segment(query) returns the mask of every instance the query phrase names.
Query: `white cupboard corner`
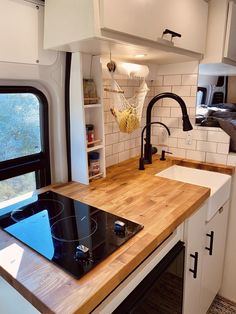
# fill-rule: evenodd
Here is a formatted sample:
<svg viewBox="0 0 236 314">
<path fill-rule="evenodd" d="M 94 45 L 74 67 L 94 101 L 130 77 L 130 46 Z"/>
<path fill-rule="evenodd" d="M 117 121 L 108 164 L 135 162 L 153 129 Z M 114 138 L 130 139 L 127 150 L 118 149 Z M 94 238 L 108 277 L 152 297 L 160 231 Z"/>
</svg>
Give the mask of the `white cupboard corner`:
<svg viewBox="0 0 236 314">
<path fill-rule="evenodd" d="M 84 53 L 99 54 L 109 53 L 111 48 L 119 54 L 124 56 L 127 52 L 127 48 L 123 43 L 130 46 L 130 51 L 134 51 L 138 49 L 149 50 L 153 53 L 157 53 L 158 50 L 163 52 L 171 52 L 188 57 L 200 59 L 204 50 L 207 24 L 208 4 L 205 0 L 157 0 L 139 1 L 131 0 L 127 1 L 123 0 L 118 1 L 114 0 L 62 0 L 58 1 L 52 0 L 47 0 L 45 4 L 44 45 L 45 49 L 50 49 L 75 52 L 79 51 Z M 173 38 L 173 43 L 170 42 L 170 35 L 164 36 L 165 41 L 160 41 L 163 33 L 166 29 L 182 34 L 178 37 Z"/>
</svg>

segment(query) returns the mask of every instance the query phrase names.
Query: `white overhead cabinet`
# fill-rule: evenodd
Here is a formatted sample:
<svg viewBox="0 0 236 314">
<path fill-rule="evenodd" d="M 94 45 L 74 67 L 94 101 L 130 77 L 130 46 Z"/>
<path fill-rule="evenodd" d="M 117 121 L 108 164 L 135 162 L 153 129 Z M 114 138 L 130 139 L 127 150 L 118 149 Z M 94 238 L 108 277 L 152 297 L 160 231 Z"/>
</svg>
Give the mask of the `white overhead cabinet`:
<svg viewBox="0 0 236 314">
<path fill-rule="evenodd" d="M 44 46 L 47 49 L 51 49 L 75 52 L 79 51 L 94 54 L 108 54 L 111 49 L 113 54 L 130 60 L 131 54 L 140 53 L 154 54 L 157 58 L 157 51 L 161 52 L 171 53 L 180 55 L 190 58 L 200 59 L 204 50 L 207 22 L 208 3 L 203 0 L 149 0 L 143 1 L 127 0 L 62 0 L 58 1 L 54 0 L 47 0 L 45 4 L 45 23 Z M 164 42 L 159 40 L 166 28 L 181 35 L 181 37 L 175 37 L 173 41 L 174 45 L 170 43 L 171 36 L 167 34 Z"/>
<path fill-rule="evenodd" d="M 155 41 L 157 41 L 162 38 L 163 32 L 167 29 L 172 31 L 181 35 L 181 37 L 175 37 L 173 40 L 175 46 L 185 49 L 191 50 L 196 52 L 203 53 L 205 48 L 205 43 L 207 23 L 208 5 L 204 0 L 180 0 L 176 1 L 170 0 L 149 0 L 145 1 L 129 0 L 101 0 L 100 5 L 101 29 L 112 30 L 136 36 Z M 163 37 L 169 40 L 171 36 L 167 34 Z"/>
<path fill-rule="evenodd" d="M 236 36 L 236 5 L 234 1 L 224 0 L 212 0 L 209 2 L 209 6 L 208 29 L 207 34 L 206 49 L 203 61 L 201 62 L 204 64 L 214 64 L 219 63 L 232 65 L 236 66 L 236 44 L 235 40 Z"/>
</svg>

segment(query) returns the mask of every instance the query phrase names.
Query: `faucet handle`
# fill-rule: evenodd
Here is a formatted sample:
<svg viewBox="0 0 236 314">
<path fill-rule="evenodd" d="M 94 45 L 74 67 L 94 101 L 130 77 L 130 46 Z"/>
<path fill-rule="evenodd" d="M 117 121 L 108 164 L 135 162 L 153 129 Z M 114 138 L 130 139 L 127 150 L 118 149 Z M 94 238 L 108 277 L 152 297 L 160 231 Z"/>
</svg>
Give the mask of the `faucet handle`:
<svg viewBox="0 0 236 314">
<path fill-rule="evenodd" d="M 173 153 L 168 151 L 162 150 L 160 160 L 166 160 L 165 155 L 166 154 L 173 154 Z"/>
</svg>

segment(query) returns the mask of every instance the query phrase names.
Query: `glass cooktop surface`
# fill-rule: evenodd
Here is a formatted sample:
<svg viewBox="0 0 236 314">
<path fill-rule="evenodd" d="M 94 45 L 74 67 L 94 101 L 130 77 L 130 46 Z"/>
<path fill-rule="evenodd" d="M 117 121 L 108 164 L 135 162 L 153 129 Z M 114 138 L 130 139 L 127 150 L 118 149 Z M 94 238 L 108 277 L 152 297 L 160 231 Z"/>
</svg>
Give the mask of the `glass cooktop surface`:
<svg viewBox="0 0 236 314">
<path fill-rule="evenodd" d="M 112 253 L 140 230 L 143 229 L 141 225 L 72 199 L 50 191 L 38 195 L 34 195 L 34 200 L 30 203 L 26 205 L 19 204 L 19 206 L 13 205 L 8 212 L 2 215 L 0 210 L 0 227 L 14 237 L 26 244 L 49 260 L 55 263 L 77 278 L 81 277 Z"/>
</svg>

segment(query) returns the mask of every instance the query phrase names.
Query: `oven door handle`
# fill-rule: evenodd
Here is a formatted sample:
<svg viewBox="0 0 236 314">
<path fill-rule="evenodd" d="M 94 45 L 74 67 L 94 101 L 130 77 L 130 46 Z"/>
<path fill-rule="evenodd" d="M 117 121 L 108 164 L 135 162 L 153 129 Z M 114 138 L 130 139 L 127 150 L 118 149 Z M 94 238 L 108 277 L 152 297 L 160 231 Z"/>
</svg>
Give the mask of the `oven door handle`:
<svg viewBox="0 0 236 314">
<path fill-rule="evenodd" d="M 194 258 L 194 267 L 193 269 L 189 268 L 189 271 L 193 273 L 193 278 L 196 279 L 197 277 L 198 261 L 198 252 L 195 252 L 195 254 L 190 254 L 190 257 Z"/>
</svg>

